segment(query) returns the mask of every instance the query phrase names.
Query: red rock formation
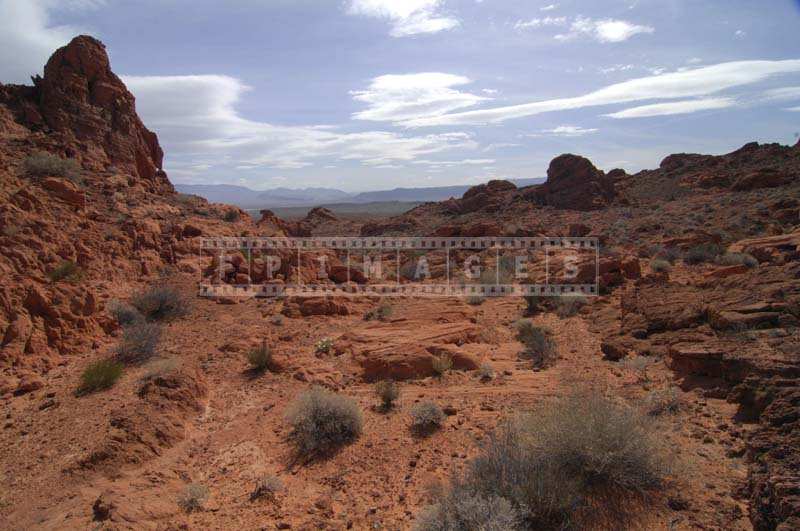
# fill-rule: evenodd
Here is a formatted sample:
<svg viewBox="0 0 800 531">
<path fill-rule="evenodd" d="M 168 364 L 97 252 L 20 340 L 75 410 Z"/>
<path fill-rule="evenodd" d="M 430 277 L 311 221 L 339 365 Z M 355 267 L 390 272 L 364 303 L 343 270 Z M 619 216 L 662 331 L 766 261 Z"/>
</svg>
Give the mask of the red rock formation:
<svg viewBox="0 0 800 531">
<path fill-rule="evenodd" d="M 614 182 L 586 158 L 570 154 L 564 154 L 552 160 L 547 172 L 548 178 L 545 184 L 534 188 L 527 194 L 528 198 L 540 204 L 563 209 L 582 210 L 594 210 L 608 205 L 615 197 Z"/>
<path fill-rule="evenodd" d="M 65 155 L 79 159 L 85 169 L 104 170 L 112 166 L 129 173 L 152 192 L 172 192 L 173 188 L 162 168 L 163 153 L 156 135 L 144 126 L 135 111 L 135 100 L 124 84 L 111 70 L 105 47 L 100 41 L 88 36 L 78 36 L 51 56 L 44 69 L 44 77 L 33 77 L 35 87 L 0 86 L 0 101 L 14 110 L 19 122 L 33 130 L 47 133 L 47 142 Z"/>
</svg>

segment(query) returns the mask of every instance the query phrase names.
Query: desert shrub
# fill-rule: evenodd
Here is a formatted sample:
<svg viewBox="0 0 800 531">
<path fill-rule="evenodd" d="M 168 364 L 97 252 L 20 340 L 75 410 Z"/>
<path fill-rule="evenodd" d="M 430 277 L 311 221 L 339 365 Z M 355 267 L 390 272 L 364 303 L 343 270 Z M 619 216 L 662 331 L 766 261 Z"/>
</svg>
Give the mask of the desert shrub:
<svg viewBox="0 0 800 531">
<path fill-rule="evenodd" d="M 470 305 L 477 306 L 483 304 L 485 301 L 485 297 L 476 295 L 472 295 L 472 296 L 467 297 L 466 302 Z"/>
<path fill-rule="evenodd" d="M 275 326 L 282 326 L 284 323 L 284 319 L 282 315 L 278 314 L 279 315 L 273 315 L 270 319 L 270 323 Z"/>
<path fill-rule="evenodd" d="M 330 338 L 324 338 L 315 343 L 315 353 L 329 353 L 333 346 L 333 340 Z"/>
<path fill-rule="evenodd" d="M 478 370 L 478 374 L 481 381 L 487 381 L 491 380 L 495 377 L 495 373 L 494 369 L 491 364 L 487 363 L 482 363 Z"/>
<path fill-rule="evenodd" d="M 381 401 L 382 410 L 386 411 L 391 410 L 400 393 L 399 385 L 392 380 L 383 380 L 375 383 L 375 392 Z"/>
<path fill-rule="evenodd" d="M 451 355 L 445 353 L 437 356 L 434 356 L 432 360 L 432 368 L 435 374 L 440 377 L 444 375 L 448 371 L 452 368 L 453 363 Z"/>
<path fill-rule="evenodd" d="M 207 501 L 209 496 L 209 489 L 203 485 L 194 483 L 187 486 L 179 497 L 178 500 L 178 504 L 185 512 L 192 512 L 201 510 Z"/>
<path fill-rule="evenodd" d="M 284 487 L 283 483 L 279 477 L 271 474 L 267 474 L 258 479 L 254 489 L 250 496 L 251 501 L 262 498 L 268 499 L 272 501 L 276 499 L 277 494 L 283 491 Z"/>
<path fill-rule="evenodd" d="M 239 211 L 234 209 L 228 209 L 223 216 L 223 220 L 227 222 L 235 222 L 240 220 L 241 216 Z"/>
<path fill-rule="evenodd" d="M 516 338 L 524 345 L 524 349 L 521 355 L 522 358 L 531 360 L 535 368 L 543 368 L 551 366 L 557 359 L 557 352 L 555 343 L 552 338 L 552 335 L 549 329 L 535 326 L 530 320 L 521 320 L 516 323 Z"/>
<path fill-rule="evenodd" d="M 104 359 L 92 363 L 88 365 L 81 375 L 81 381 L 77 389 L 76 394 L 80 396 L 94 392 L 111 388 L 121 376 L 123 372 L 123 365 L 113 360 L 108 359 Z"/>
<path fill-rule="evenodd" d="M 140 312 L 134 307 L 126 303 L 115 300 L 111 300 L 108 306 L 109 313 L 112 315 L 119 325 L 125 327 L 140 322 L 143 318 Z"/>
<path fill-rule="evenodd" d="M 121 340 L 116 350 L 116 356 L 119 361 L 125 363 L 140 363 L 148 360 L 155 355 L 161 336 L 161 327 L 157 324 L 142 322 L 124 328 Z"/>
<path fill-rule="evenodd" d="M 292 429 L 291 438 L 295 446 L 298 457 L 310 459 L 322 456 L 356 439 L 361 434 L 363 421 L 362 414 L 356 402 L 350 398 L 327 391 L 319 387 L 313 387 L 298 396 L 289 406 L 286 413 L 286 419 Z"/>
<path fill-rule="evenodd" d="M 162 284 L 158 284 L 149 287 L 133 296 L 131 302 L 142 314 L 148 321 L 167 321 L 181 317 L 188 313 L 189 302 L 183 296 L 177 288 L 172 286 Z"/>
<path fill-rule="evenodd" d="M 526 303 L 525 315 L 531 316 L 535 314 L 544 310 L 549 299 L 546 297 L 535 295 L 525 296 L 524 299 Z"/>
<path fill-rule="evenodd" d="M 654 259 L 649 264 L 651 271 L 658 273 L 664 272 L 668 272 L 672 269 L 669 261 L 661 259 Z"/>
<path fill-rule="evenodd" d="M 46 275 L 53 282 L 57 282 L 63 280 L 69 282 L 77 282 L 82 278 L 83 272 L 79 266 L 74 262 L 68 260 L 64 260 Z"/>
<path fill-rule="evenodd" d="M 697 265 L 699 264 L 713 261 L 721 252 L 721 248 L 715 244 L 703 244 L 690 248 L 684 256 L 684 262 L 691 265 Z"/>
<path fill-rule="evenodd" d="M 25 158 L 23 163 L 26 174 L 33 177 L 41 177 L 54 176 L 63 177 L 72 180 L 76 180 L 81 166 L 73 159 L 63 159 L 55 155 L 45 152 L 39 152 Z"/>
<path fill-rule="evenodd" d="M 413 431 L 419 434 L 426 434 L 431 433 L 441 427 L 445 419 L 445 415 L 441 408 L 435 403 L 431 401 L 424 401 L 414 405 L 410 412 L 412 422 L 411 426 Z"/>
<path fill-rule="evenodd" d="M 728 266 L 737 265 L 744 265 L 750 268 L 758 267 L 758 260 L 750 254 L 744 253 L 726 253 L 717 259 L 719 264 Z"/>
<path fill-rule="evenodd" d="M 446 525 L 459 514 L 453 502 L 473 495 L 486 499 L 500 498 L 507 501 L 520 518 L 505 529 L 622 528 L 631 515 L 634 498 L 645 504 L 663 487 L 670 469 L 670 460 L 659 434 L 649 419 L 631 408 L 617 404 L 597 393 L 581 392 L 557 400 L 531 413 L 509 421 L 494 434 L 480 456 L 469 462 L 463 475 L 454 479 L 448 492 L 441 496 L 438 502 L 439 517 L 421 529 L 463 529 Z"/>
<path fill-rule="evenodd" d="M 640 382 L 649 382 L 649 377 L 647 373 L 647 369 L 654 364 L 654 360 L 645 356 L 637 356 L 623 359 L 618 362 L 620 366 L 637 373 Z"/>
<path fill-rule="evenodd" d="M 468 492 L 462 493 L 453 492 L 439 502 L 422 509 L 415 519 L 413 530 L 418 531 L 505 531 L 519 529 L 522 521 L 518 512 L 508 500 L 494 495 L 486 497 Z"/>
<path fill-rule="evenodd" d="M 375 308 L 367 312 L 364 316 L 364 320 L 369 321 L 374 320 L 385 321 L 390 318 L 393 312 L 393 307 L 389 304 L 384 302 L 380 304 Z"/>
<path fill-rule="evenodd" d="M 562 318 L 574 316 L 579 312 L 581 308 L 587 304 L 586 298 L 581 296 L 564 296 L 556 299 L 556 314 Z"/>
<path fill-rule="evenodd" d="M 646 413 L 651 416 L 659 416 L 666 413 L 675 413 L 680 409 L 682 401 L 681 397 L 677 389 L 673 387 L 652 391 L 645 397 L 644 404 Z"/>
<path fill-rule="evenodd" d="M 264 343 L 258 347 L 250 350 L 247 354 L 247 359 L 253 371 L 261 373 L 269 369 L 273 363 L 273 358 L 271 349 Z"/>
<path fill-rule="evenodd" d="M 654 259 L 667 261 L 669 264 L 673 264 L 681 255 L 680 251 L 675 247 L 661 247 L 653 256 Z"/>
<path fill-rule="evenodd" d="M 161 359 L 157 359 L 151 362 L 146 366 L 146 370 L 142 378 L 143 381 L 151 380 L 155 378 L 163 377 L 174 371 L 179 367 L 179 361 L 175 358 L 163 358 Z"/>
</svg>

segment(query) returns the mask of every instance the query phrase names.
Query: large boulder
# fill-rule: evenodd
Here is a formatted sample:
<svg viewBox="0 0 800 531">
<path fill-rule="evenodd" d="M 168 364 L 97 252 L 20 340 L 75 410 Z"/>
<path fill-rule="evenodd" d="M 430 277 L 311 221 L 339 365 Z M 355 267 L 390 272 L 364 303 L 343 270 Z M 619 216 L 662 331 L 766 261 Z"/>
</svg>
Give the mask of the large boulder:
<svg viewBox="0 0 800 531">
<path fill-rule="evenodd" d="M 524 195 L 529 199 L 537 203 L 562 209 L 580 210 L 584 211 L 602 208 L 608 205 L 616 196 L 613 179 L 607 176 L 587 159 L 583 157 L 571 154 L 564 154 L 552 160 L 547 173 L 547 181 L 542 185 L 530 189 Z"/>
</svg>

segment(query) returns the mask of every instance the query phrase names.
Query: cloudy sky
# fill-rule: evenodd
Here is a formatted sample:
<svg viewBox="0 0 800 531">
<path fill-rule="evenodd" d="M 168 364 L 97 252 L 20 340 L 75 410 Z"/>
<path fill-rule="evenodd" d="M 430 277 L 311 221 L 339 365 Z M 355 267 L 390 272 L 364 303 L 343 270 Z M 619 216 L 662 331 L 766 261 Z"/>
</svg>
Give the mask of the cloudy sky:
<svg viewBox="0 0 800 531">
<path fill-rule="evenodd" d="M 166 153 L 165 166 L 173 182 L 241 184 L 255 188 L 325 186 L 352 191 L 483 182 L 488 179 L 541 177 L 553 157 L 566 151 L 586 155 L 604 170 L 621 167 L 631 171 L 656 166 L 665 155 L 675 152 L 724 153 L 751 141 L 793 143 L 800 128 L 800 1 L 794 0 L 251 0 L 0 0 L 0 81 L 22 83 L 40 71 L 51 51 L 79 33 L 90 33 L 106 43 L 114 68 L 136 96 L 139 114 L 159 136 Z"/>
</svg>

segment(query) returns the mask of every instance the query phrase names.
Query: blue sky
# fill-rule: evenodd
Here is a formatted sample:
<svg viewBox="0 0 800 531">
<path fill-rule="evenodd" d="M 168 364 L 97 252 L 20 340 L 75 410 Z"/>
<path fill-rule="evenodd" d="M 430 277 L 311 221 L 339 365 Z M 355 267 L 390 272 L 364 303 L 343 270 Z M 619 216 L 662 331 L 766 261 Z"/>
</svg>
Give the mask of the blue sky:
<svg viewBox="0 0 800 531">
<path fill-rule="evenodd" d="M 0 0 L 0 81 L 21 83 L 40 71 L 50 52 L 80 32 L 97 36 L 107 45 L 114 68 L 137 97 L 137 109 L 147 125 L 158 133 L 166 153 L 165 166 L 173 182 L 241 184 L 255 188 L 324 186 L 356 191 L 397 187 L 480 183 L 492 178 L 542 177 L 551 158 L 567 151 L 587 156 L 605 170 L 620 166 L 630 171 L 657 166 L 663 156 L 675 152 L 724 153 L 750 141 L 794 143 L 800 127 L 800 2 L 787 0 L 761 2 L 730 0 L 241 0 L 223 2 L 207 0 Z"/>
</svg>

